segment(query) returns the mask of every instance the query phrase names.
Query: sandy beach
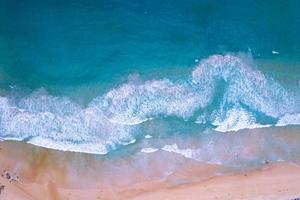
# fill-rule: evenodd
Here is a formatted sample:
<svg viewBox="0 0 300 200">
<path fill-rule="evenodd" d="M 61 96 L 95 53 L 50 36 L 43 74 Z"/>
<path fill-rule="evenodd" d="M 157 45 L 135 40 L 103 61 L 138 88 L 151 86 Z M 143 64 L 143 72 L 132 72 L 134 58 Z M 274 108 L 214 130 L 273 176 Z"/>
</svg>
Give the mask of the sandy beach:
<svg viewBox="0 0 300 200">
<path fill-rule="evenodd" d="M 140 172 L 132 173 L 125 173 L 125 171 L 130 171 L 129 166 L 123 163 L 126 169 L 122 174 L 113 167 L 108 171 L 102 162 L 87 154 L 76 154 L 51 150 L 34 146 L 20 142 L 1 142 L 0 160 L 1 164 L 0 168 L 2 176 L 0 178 L 1 189 L 0 200 L 46 200 L 117 199 L 132 199 L 139 200 L 166 199 L 170 200 L 175 199 L 264 199 L 294 199 L 300 196 L 300 166 L 292 163 L 281 162 L 275 163 L 267 163 L 262 168 L 248 171 L 222 174 L 218 172 L 220 167 L 216 165 L 202 164 L 189 162 L 183 167 L 163 178 L 154 175 L 150 177 Z M 85 166 L 73 167 L 79 165 L 75 160 L 80 160 L 81 163 L 89 163 Z M 131 176 L 130 183 L 128 176 Z M 119 161 L 116 165 L 120 165 Z"/>
<path fill-rule="evenodd" d="M 300 0 L 274 0 L 270 1 L 252 0 L 228 1 L 220 0 L 78 0 L 0 0 L 0 200 L 300 200 L 300 4 Z"/>
</svg>

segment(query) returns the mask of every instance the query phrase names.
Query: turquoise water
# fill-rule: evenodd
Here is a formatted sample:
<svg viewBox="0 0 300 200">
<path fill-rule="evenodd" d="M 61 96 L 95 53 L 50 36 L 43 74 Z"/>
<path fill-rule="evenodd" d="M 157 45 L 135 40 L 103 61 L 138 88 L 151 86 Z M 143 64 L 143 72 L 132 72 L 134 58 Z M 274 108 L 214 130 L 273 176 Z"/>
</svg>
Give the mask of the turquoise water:
<svg viewBox="0 0 300 200">
<path fill-rule="evenodd" d="M 300 5 L 298 1 L 236 1 L 232 2 L 222 1 L 150 1 L 71 1 L 64 2 L 56 1 L 29 1 L 25 2 L 1 0 L 0 64 L 1 70 L 5 77 L 1 85 L 6 88 L 10 85 L 26 87 L 33 89 L 43 87 L 54 92 L 84 85 L 95 84 L 106 89 L 111 86 L 110 82 L 117 82 L 131 73 L 139 73 L 147 77 L 155 78 L 173 75 L 177 76 L 176 68 L 181 74 L 187 68 L 194 67 L 194 60 L 205 58 L 216 53 L 237 52 L 246 52 L 250 50 L 255 58 L 271 60 L 277 59 L 298 61 L 300 53 L 299 25 L 300 17 L 297 9 Z M 285 66 L 280 66 L 278 72 L 299 73 L 299 67 L 295 66 L 287 70 Z M 280 55 L 273 55 L 272 50 L 280 52 Z M 164 74 L 160 75 L 161 69 Z"/>
<path fill-rule="evenodd" d="M 2 139 L 24 140 L 33 144 L 57 149 L 102 154 L 108 153 L 116 149 L 127 150 L 131 144 L 142 142 L 148 133 L 154 141 L 158 138 L 165 138 L 175 142 L 178 137 L 199 137 L 208 132 L 232 132 L 263 127 L 295 125 L 300 125 L 300 37 L 300 25 L 299 1 L 223 1 L 219 0 L 159 1 L 98 1 L 94 0 L 80 1 L 33 1 L 0 0 L 0 86 L 1 90 L 0 109 L 1 118 L 0 135 Z"/>
</svg>

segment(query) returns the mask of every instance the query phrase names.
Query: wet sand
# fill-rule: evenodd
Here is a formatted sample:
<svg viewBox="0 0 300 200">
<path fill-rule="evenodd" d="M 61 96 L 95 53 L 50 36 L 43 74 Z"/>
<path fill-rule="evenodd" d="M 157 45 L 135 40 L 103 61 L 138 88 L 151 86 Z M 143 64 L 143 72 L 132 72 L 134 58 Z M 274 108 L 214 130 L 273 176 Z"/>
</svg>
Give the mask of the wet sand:
<svg viewBox="0 0 300 200">
<path fill-rule="evenodd" d="M 141 166 L 131 164 L 136 162 L 133 157 L 126 160 L 118 158 L 109 161 L 102 157 L 84 154 L 56 151 L 34 146 L 20 142 L 0 142 L 0 171 L 3 176 L 0 177 L 0 185 L 4 186 L 0 195 L 0 200 L 45 200 L 118 199 L 134 199 L 138 200 L 163 199 L 185 199 L 189 200 L 194 199 L 291 199 L 300 197 L 300 166 L 292 163 L 282 162 L 267 164 L 261 168 L 245 172 L 230 172 L 221 174 L 220 166 L 194 162 L 188 159 L 177 161 L 178 166 L 170 172 L 164 165 L 168 162 L 161 164 L 155 157 L 147 158 L 148 165 L 142 171 Z M 166 158 L 171 156 L 167 154 Z"/>
</svg>

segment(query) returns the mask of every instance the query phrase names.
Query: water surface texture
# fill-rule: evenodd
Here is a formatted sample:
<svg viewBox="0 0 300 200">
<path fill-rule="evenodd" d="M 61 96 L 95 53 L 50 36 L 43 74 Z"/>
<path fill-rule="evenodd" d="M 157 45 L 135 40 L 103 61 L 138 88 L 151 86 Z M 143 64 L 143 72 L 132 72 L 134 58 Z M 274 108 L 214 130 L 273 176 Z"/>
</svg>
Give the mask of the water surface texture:
<svg viewBox="0 0 300 200">
<path fill-rule="evenodd" d="M 125 1 L 118 0 L 100 1 L 93 0 L 53 1 L 34 1 L 0 0 L 0 137 L 4 140 L 21 140 L 37 145 L 56 149 L 101 154 L 107 154 L 116 150 L 131 152 L 131 145 L 138 144 L 144 148 L 136 150 L 146 153 L 161 151 L 180 153 L 177 140 L 185 147 L 192 143 L 190 138 L 201 139 L 201 148 L 211 148 L 213 142 L 228 138 L 225 134 L 243 134 L 241 130 L 247 129 L 254 130 L 262 127 L 265 133 L 279 126 L 292 126 L 292 131 L 286 135 L 299 134 L 300 114 L 300 20 L 300 1 L 246 1 L 196 0 L 181 1 L 177 0 Z M 149 141 L 156 141 L 161 147 L 149 147 Z M 272 151 L 271 142 L 265 144 Z M 289 145 L 289 140 L 285 140 L 283 145 Z M 275 143 L 278 138 L 270 137 Z"/>
</svg>

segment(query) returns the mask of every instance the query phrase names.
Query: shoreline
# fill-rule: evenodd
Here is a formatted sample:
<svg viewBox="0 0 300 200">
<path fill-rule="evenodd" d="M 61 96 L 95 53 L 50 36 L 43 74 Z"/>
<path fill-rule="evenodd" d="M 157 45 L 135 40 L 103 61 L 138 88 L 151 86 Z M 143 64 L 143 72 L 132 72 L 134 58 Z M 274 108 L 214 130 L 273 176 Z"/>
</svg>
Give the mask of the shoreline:
<svg viewBox="0 0 300 200">
<path fill-rule="evenodd" d="M 240 172 L 220 174 L 220 165 L 202 164 L 204 163 L 194 162 L 189 159 L 182 158 L 183 165 L 178 165 L 175 171 L 170 172 L 165 176 L 161 176 L 166 169 L 160 167 L 154 158 L 149 158 L 149 167 L 144 171 L 138 170 L 132 165 L 132 161 L 117 159 L 110 162 L 100 157 L 92 155 L 57 151 L 35 146 L 21 142 L 14 142 L 0 141 L 0 159 L 1 163 L 0 170 L 2 176 L 0 178 L 0 185 L 4 186 L 0 193 L 1 200 L 12 200 L 16 199 L 33 200 L 55 200 L 104 199 L 132 199 L 137 200 L 166 199 L 204 199 L 294 199 L 300 196 L 300 166 L 293 163 L 281 162 L 266 164 L 261 168 Z M 9 172 L 9 178 L 4 174 Z"/>
<path fill-rule="evenodd" d="M 193 183 L 172 188 L 164 188 L 158 191 L 144 193 L 132 199 L 137 200 L 164 199 L 174 200 L 177 199 L 195 200 L 200 198 L 203 199 L 250 199 L 260 200 L 271 199 L 295 199 L 300 197 L 300 190 L 299 186 L 300 170 L 300 166 L 290 163 L 276 163 L 258 170 L 251 171 L 244 173 L 239 173 L 231 175 L 220 176 L 216 176 L 205 181 Z"/>
</svg>

